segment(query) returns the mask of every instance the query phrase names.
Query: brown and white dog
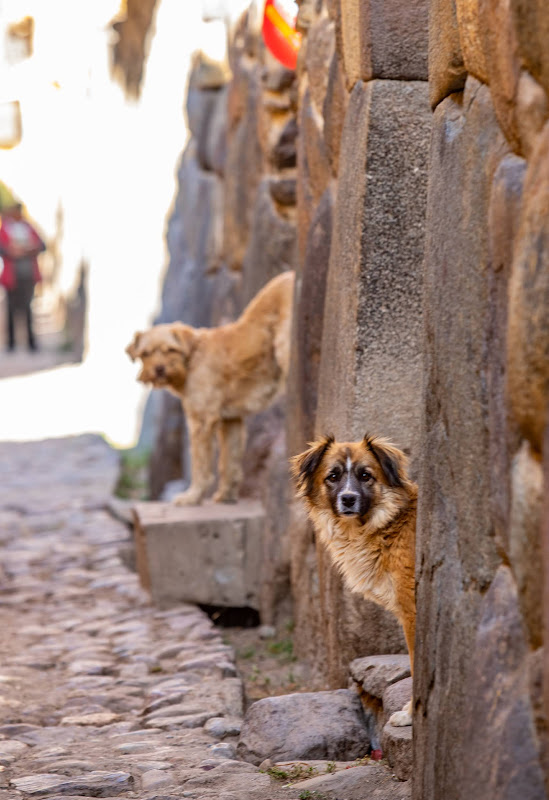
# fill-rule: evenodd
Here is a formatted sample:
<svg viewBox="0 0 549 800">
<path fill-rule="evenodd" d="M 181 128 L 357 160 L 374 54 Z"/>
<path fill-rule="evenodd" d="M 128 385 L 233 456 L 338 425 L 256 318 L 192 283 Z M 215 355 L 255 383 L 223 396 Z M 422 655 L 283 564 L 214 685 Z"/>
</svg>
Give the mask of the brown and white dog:
<svg viewBox="0 0 549 800">
<path fill-rule="evenodd" d="M 320 538 L 343 575 L 348 587 L 393 612 L 402 624 L 413 670 L 415 626 L 415 544 L 417 487 L 407 476 L 407 458 L 403 452 L 383 438 L 366 435 L 361 442 L 337 442 L 329 436 L 311 444 L 310 449 L 291 459 L 292 471 L 297 485 L 298 495 L 304 498 L 308 513 Z M 391 724 L 399 726 L 411 725 L 412 720 L 412 701 L 390 717 Z"/>
<path fill-rule="evenodd" d="M 244 416 L 264 410 L 284 390 L 289 363 L 290 329 L 293 301 L 294 271 L 287 271 L 274 278 L 259 291 L 235 322 L 213 328 L 194 328 L 179 322 L 157 325 L 145 332 L 138 332 L 126 350 L 132 360 L 141 359 L 142 367 L 137 379 L 158 388 L 166 388 L 180 398 L 185 412 L 190 436 L 192 480 L 188 490 L 174 498 L 175 503 L 181 505 L 199 505 L 214 483 L 213 458 L 214 438 L 216 431 L 219 439 L 219 487 L 213 499 L 217 502 L 236 502 L 243 475 L 242 462 L 245 444 Z"/>
</svg>

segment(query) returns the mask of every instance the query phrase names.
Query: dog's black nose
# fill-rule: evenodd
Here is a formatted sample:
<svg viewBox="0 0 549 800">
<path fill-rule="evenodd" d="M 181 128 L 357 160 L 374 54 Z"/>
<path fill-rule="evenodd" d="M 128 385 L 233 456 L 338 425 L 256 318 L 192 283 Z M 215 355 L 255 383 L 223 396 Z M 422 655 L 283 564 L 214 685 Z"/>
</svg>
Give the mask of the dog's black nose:
<svg viewBox="0 0 549 800">
<path fill-rule="evenodd" d="M 165 375 L 165 367 L 162 365 L 156 365 L 155 370 L 156 376 L 159 377 L 164 377 Z"/>
<path fill-rule="evenodd" d="M 357 501 L 357 496 L 354 494 L 342 494 L 340 498 L 342 504 L 345 508 L 352 509 L 355 505 Z"/>
</svg>

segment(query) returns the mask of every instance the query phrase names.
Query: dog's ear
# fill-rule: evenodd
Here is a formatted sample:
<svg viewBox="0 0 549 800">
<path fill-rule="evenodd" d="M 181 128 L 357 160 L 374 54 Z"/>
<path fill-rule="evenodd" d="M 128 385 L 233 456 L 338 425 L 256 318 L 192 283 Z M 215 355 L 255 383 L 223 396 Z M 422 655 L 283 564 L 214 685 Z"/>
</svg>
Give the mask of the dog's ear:
<svg viewBox="0 0 549 800">
<path fill-rule="evenodd" d="M 389 486 L 396 488 L 402 488 L 408 479 L 406 473 L 407 459 L 404 453 L 388 441 L 380 437 L 371 436 L 367 433 L 364 437 L 364 445 L 367 447 L 377 460 Z"/>
<path fill-rule="evenodd" d="M 185 359 L 189 357 L 195 345 L 197 333 L 195 329 L 190 326 L 180 322 L 175 322 L 170 327 L 170 333 L 178 350 L 181 352 Z"/>
<path fill-rule="evenodd" d="M 128 354 L 132 361 L 135 361 L 139 354 L 139 344 L 141 336 L 143 335 L 142 332 L 136 332 L 133 341 L 126 347 L 125 352 Z"/>
<path fill-rule="evenodd" d="M 313 487 L 315 474 L 326 452 L 334 441 L 333 435 L 329 435 L 316 442 L 310 443 L 309 449 L 300 454 L 290 458 L 291 472 L 296 482 L 297 492 L 299 496 L 307 496 L 311 494 Z"/>
</svg>

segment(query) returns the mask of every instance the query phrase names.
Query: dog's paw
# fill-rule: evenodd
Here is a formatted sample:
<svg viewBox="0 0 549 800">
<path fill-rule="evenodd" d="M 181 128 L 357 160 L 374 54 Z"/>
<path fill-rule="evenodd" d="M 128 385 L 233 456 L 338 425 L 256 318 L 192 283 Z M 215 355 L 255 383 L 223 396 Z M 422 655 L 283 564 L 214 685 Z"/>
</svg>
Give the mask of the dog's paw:
<svg viewBox="0 0 549 800">
<path fill-rule="evenodd" d="M 403 727 L 412 725 L 412 702 L 411 700 L 399 711 L 393 713 L 389 719 L 390 724 L 396 727 Z"/>
<path fill-rule="evenodd" d="M 191 488 L 184 492 L 179 494 L 175 495 L 172 501 L 174 505 L 181 506 L 188 506 L 197 505 L 201 504 L 202 498 L 202 493 L 198 491 Z"/>
<path fill-rule="evenodd" d="M 234 491 L 230 491 L 219 489 L 212 497 L 213 502 L 217 503 L 234 504 L 238 502 L 238 496 Z"/>
</svg>

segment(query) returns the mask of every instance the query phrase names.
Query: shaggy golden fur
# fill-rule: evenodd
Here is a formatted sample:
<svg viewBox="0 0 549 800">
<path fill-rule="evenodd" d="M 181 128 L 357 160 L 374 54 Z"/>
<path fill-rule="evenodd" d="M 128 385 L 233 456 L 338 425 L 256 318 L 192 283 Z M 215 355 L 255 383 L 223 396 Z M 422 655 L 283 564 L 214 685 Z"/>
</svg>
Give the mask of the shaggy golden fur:
<svg viewBox="0 0 549 800">
<path fill-rule="evenodd" d="M 361 442 L 335 442 L 333 437 L 326 437 L 312 444 L 308 450 L 294 457 L 291 462 L 299 496 L 304 498 L 308 513 L 320 538 L 343 575 L 348 587 L 393 612 L 402 624 L 413 668 L 415 624 L 415 544 L 417 486 L 408 479 L 406 455 L 385 439 L 366 435 Z M 400 711 L 393 714 L 390 720 L 393 725 L 411 725 L 411 701 Z"/>
<path fill-rule="evenodd" d="M 294 272 L 287 271 L 274 278 L 262 288 L 235 322 L 214 328 L 194 328 L 180 322 L 158 325 L 145 332 L 138 332 L 126 350 L 132 360 L 141 359 L 142 367 L 137 379 L 158 388 L 166 388 L 180 398 L 185 412 L 190 436 L 192 471 L 191 483 L 187 491 L 175 497 L 174 502 L 180 505 L 200 504 L 214 483 L 213 460 L 214 437 L 217 431 L 219 442 L 219 487 L 213 499 L 217 502 L 236 502 L 243 475 L 242 465 L 245 443 L 244 416 L 264 410 L 284 388 L 289 364 L 289 344 L 294 282 Z"/>
</svg>

